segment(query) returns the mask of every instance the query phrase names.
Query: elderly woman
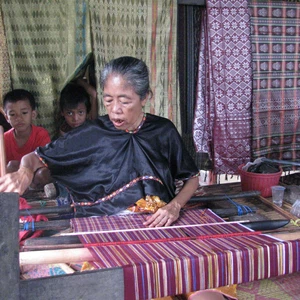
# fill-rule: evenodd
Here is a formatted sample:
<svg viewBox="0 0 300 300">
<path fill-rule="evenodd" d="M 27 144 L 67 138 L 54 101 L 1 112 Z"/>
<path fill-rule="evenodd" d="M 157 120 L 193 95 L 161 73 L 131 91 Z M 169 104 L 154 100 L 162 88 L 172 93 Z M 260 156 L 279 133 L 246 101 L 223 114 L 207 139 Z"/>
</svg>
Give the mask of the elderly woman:
<svg viewBox="0 0 300 300">
<path fill-rule="evenodd" d="M 148 69 L 144 62 L 132 57 L 120 57 L 109 62 L 104 68 L 101 75 L 101 86 L 103 90 L 103 101 L 108 114 L 100 117 L 96 120 L 88 122 L 79 128 L 74 129 L 63 137 L 23 157 L 20 169 L 16 172 L 0 178 L 0 191 L 23 193 L 32 181 L 34 172 L 39 168 L 45 166 L 49 169 L 53 178 L 61 185 L 67 188 L 70 199 L 78 217 L 104 214 L 109 215 L 118 213 L 132 206 L 139 200 L 154 196 L 164 203 L 154 214 L 150 215 L 145 223 L 146 227 L 169 226 L 179 217 L 180 210 L 190 198 L 198 187 L 198 169 L 188 153 L 176 128 L 170 120 L 142 112 L 146 102 L 152 95 L 149 84 L 149 74 Z M 184 181 L 184 187 L 175 195 L 175 179 Z"/>
</svg>

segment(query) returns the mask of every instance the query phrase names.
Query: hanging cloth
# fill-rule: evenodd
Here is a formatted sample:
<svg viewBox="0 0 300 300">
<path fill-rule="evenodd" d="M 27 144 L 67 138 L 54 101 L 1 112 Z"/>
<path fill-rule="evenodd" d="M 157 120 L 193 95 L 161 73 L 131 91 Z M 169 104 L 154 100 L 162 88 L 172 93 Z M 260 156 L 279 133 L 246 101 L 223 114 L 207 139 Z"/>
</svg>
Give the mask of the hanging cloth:
<svg viewBox="0 0 300 300">
<path fill-rule="evenodd" d="M 11 85 L 9 57 L 6 40 L 5 30 L 4 27 L 2 15 L 2 11 L 0 8 L 0 106 L 2 106 L 3 96 L 5 94 L 11 89 Z"/>
<path fill-rule="evenodd" d="M 206 5 L 207 9 L 202 18 L 201 47 L 200 45 L 198 79 L 193 132 L 195 145 L 198 152 L 207 152 L 213 162 L 213 171 L 217 174 L 237 174 L 237 166 L 250 160 L 251 118 L 251 59 L 250 36 L 250 22 L 248 12 L 247 1 L 235 0 L 230 1 L 208 0 Z"/>
<path fill-rule="evenodd" d="M 253 157 L 256 158 L 263 156 L 273 159 L 286 160 L 299 160 L 300 154 L 300 75 L 299 71 L 300 67 L 299 53 L 300 45 L 300 3 L 291 1 L 269 1 L 265 2 L 257 1 L 250 1 L 249 5 L 251 9 L 251 17 L 253 60 Z"/>
<path fill-rule="evenodd" d="M 132 0 L 114 1 L 113 6 L 111 1 L 106 1 L 90 0 L 89 4 L 91 12 L 91 30 L 93 37 L 94 45 L 96 77 L 100 77 L 100 72 L 104 66 L 109 60 L 122 56 L 133 56 L 145 61 L 150 70 L 150 86 L 154 96 L 147 103 L 144 111 L 167 118 L 173 122 L 179 131 L 181 131 L 179 92 L 177 69 L 177 0 L 172 0 L 156 1 Z M 99 115 L 107 113 L 103 104 L 100 100 L 99 107 Z M 100 99 L 102 99 L 102 91 L 98 85 L 97 90 Z"/>
<path fill-rule="evenodd" d="M 33 93 L 37 102 L 38 108 L 38 114 L 34 125 L 43 126 L 48 130 L 51 136 L 54 134 L 56 125 L 54 115 L 59 106 L 58 104 L 59 94 L 66 81 L 82 63 L 87 56 L 91 51 L 91 40 L 88 3 L 84 0 L 66 0 L 49 1 L 43 0 L 39 1 L 31 0 L 12 0 L 8 1 L 2 1 L 3 18 L 11 68 L 12 88 L 23 88 Z"/>
</svg>

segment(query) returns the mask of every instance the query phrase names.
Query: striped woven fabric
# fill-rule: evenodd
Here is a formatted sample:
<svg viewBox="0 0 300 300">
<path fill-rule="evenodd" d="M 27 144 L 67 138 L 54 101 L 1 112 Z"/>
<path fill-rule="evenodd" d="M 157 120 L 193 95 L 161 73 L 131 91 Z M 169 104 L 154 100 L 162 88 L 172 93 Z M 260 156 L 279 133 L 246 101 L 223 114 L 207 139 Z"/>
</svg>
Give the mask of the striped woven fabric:
<svg viewBox="0 0 300 300">
<path fill-rule="evenodd" d="M 87 243 L 127 240 L 133 240 L 130 244 L 126 243 L 107 246 L 99 246 L 89 248 L 95 259 L 93 265 L 98 269 L 117 267 L 123 267 L 125 284 L 125 299 L 147 299 L 185 293 L 202 289 L 207 289 L 232 284 L 252 281 L 295 272 L 300 270 L 300 255 L 299 251 L 300 241 L 283 242 L 266 235 L 259 235 L 240 224 L 220 224 L 221 219 L 208 210 L 184 211 L 179 221 L 174 224 L 173 229 L 120 232 L 106 233 L 94 235 L 90 234 L 81 236 L 82 242 Z M 111 230 L 141 228 L 145 215 L 100 217 L 73 220 L 72 224 L 75 231 L 97 230 L 106 231 Z M 191 225 L 196 223 L 203 224 L 210 224 L 197 227 L 175 228 L 180 225 Z M 169 237 L 178 237 L 178 241 L 168 241 Z M 133 242 L 140 239 L 148 240 L 144 243 Z M 181 237 L 192 237 L 187 240 L 180 240 Z M 165 236 L 167 241 L 160 240 Z M 152 243 L 153 238 L 158 240 Z M 208 223 L 219 223 L 214 225 Z"/>
</svg>

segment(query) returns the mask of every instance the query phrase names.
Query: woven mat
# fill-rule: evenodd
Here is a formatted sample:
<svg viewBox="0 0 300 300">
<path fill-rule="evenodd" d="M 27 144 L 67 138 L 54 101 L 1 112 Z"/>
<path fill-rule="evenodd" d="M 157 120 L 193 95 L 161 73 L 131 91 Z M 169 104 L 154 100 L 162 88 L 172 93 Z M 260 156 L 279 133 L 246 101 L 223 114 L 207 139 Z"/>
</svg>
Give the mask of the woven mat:
<svg viewBox="0 0 300 300">
<path fill-rule="evenodd" d="M 237 285 L 237 298 L 240 300 L 285 300 L 300 299 L 300 272 L 268 279 L 241 284 Z"/>
</svg>

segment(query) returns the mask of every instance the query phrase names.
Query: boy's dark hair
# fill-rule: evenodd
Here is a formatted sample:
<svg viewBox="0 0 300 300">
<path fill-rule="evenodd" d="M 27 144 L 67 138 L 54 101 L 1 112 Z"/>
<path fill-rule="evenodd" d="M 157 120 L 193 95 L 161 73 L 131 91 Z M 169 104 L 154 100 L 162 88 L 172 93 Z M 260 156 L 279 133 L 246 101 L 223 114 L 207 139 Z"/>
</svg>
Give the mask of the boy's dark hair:
<svg viewBox="0 0 300 300">
<path fill-rule="evenodd" d="M 63 89 L 61 92 L 60 97 L 60 101 L 59 106 L 60 104 L 60 110 L 62 111 L 65 109 L 73 109 L 77 107 L 79 103 L 84 103 L 86 107 L 87 113 L 89 113 L 91 109 L 91 105 L 89 96 L 85 89 L 77 84 L 73 83 L 68 83 Z"/>
<path fill-rule="evenodd" d="M 3 106 L 5 113 L 6 111 L 6 107 L 7 103 L 16 103 L 17 101 L 24 100 L 28 100 L 33 111 L 34 110 L 36 109 L 36 104 L 34 96 L 28 91 L 24 89 L 14 89 L 6 94 L 4 97 L 3 102 Z"/>
</svg>

